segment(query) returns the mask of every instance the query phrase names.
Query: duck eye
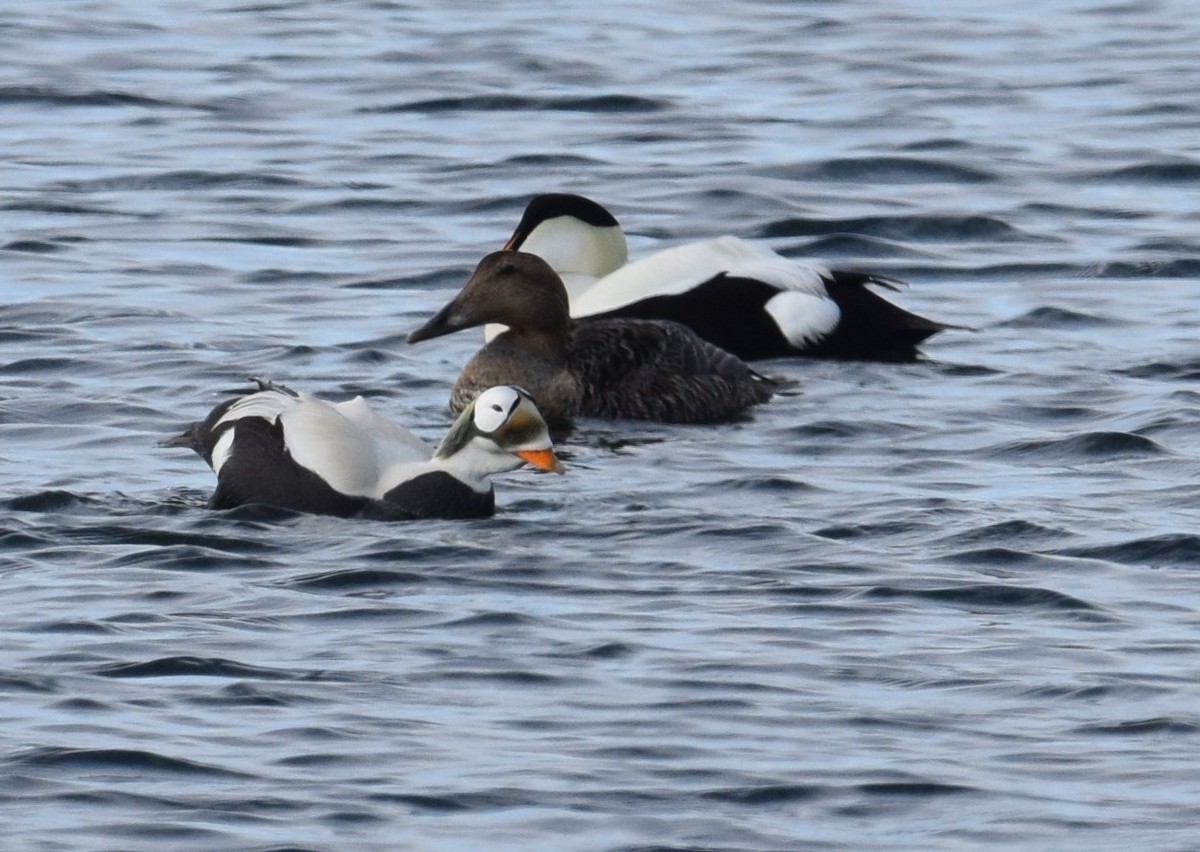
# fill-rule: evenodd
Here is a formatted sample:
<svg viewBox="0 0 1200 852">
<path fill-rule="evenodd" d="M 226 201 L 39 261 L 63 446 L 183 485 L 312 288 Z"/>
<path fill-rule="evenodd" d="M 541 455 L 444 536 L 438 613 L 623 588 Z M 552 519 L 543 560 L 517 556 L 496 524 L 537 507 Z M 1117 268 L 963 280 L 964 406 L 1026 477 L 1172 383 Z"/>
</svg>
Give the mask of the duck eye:
<svg viewBox="0 0 1200 852">
<path fill-rule="evenodd" d="M 503 408 L 498 404 L 493 404 L 491 407 L 493 411 L 499 412 L 503 413 Z"/>
</svg>

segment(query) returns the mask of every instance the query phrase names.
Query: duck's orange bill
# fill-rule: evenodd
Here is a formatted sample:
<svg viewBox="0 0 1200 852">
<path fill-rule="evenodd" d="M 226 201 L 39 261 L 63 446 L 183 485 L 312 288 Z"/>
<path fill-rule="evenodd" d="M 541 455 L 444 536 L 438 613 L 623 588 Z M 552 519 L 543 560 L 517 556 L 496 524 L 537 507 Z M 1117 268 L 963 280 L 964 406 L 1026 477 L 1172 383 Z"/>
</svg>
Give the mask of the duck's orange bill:
<svg viewBox="0 0 1200 852">
<path fill-rule="evenodd" d="M 561 474 L 565 472 L 565 469 L 552 450 L 524 450 L 514 453 L 519 457 L 537 469 Z"/>
</svg>

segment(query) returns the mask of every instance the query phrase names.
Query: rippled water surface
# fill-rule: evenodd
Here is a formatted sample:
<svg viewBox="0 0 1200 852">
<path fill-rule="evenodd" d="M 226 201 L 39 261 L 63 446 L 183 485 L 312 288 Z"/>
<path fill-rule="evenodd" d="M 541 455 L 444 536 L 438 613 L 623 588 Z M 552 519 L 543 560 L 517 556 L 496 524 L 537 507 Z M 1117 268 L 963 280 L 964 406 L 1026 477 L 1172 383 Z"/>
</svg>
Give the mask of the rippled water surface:
<svg viewBox="0 0 1200 852">
<path fill-rule="evenodd" d="M 1200 22 L 1185 2 L 951 4 L 818 2 L 536 4 L 280 3 L 13 2 L 1 18 L 0 195 L 0 824 L 9 850 L 350 849 L 666 850 L 1195 848 L 1200 817 L 1200 390 L 1200 101 Z M 202 507 L 214 481 L 198 458 L 155 445 L 256 374 L 335 399 L 356 393 L 432 440 L 445 429 L 447 388 L 480 339 L 473 332 L 409 347 L 402 338 L 459 287 L 479 257 L 502 244 L 532 193 L 580 191 L 608 204 L 627 226 L 634 255 L 722 231 L 763 241 L 785 254 L 895 275 L 913 284 L 895 298 L 915 311 L 975 329 L 936 336 L 915 365 L 788 361 L 762 365 L 801 386 L 742 422 L 709 428 L 586 421 L 563 448 L 568 476 L 511 473 L 497 482 L 498 515 L 489 521 L 394 524 Z"/>
</svg>

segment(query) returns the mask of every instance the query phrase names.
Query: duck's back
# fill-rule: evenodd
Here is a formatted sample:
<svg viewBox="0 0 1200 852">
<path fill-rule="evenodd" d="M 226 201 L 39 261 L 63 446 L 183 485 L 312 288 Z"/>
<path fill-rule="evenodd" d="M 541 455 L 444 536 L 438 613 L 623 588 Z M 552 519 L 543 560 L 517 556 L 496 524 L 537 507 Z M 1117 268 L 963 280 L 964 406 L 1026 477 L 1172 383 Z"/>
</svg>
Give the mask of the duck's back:
<svg viewBox="0 0 1200 852">
<path fill-rule="evenodd" d="M 581 390 L 580 414 L 587 416 L 652 420 L 677 423 L 702 423 L 728 419 L 750 406 L 769 401 L 773 389 L 772 382 L 752 370 L 740 359 L 706 342 L 682 325 L 664 320 L 583 319 L 574 323 L 570 351 L 570 371 L 578 377 Z"/>
</svg>

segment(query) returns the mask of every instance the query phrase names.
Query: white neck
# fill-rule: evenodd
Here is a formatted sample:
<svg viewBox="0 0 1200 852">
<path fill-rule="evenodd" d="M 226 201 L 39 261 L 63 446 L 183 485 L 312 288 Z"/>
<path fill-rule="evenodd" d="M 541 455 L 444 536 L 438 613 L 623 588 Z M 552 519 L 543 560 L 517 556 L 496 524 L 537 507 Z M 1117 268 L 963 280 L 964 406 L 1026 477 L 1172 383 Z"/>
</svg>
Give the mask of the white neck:
<svg viewBox="0 0 1200 852">
<path fill-rule="evenodd" d="M 521 250 L 538 255 L 548 262 L 566 281 L 568 277 L 598 279 L 623 266 L 629 257 L 627 243 L 620 226 L 600 227 L 591 225 L 569 216 L 560 216 L 543 222 L 535 228 L 521 246 Z"/>
<path fill-rule="evenodd" d="M 422 465 L 426 470 L 420 472 L 429 472 L 439 470 L 445 471 L 480 493 L 486 492 L 490 486 L 488 478 L 493 474 L 514 470 L 524 464 L 523 460 L 511 453 L 500 449 L 495 443 L 480 437 L 475 437 L 450 457 L 435 457 Z"/>
</svg>

